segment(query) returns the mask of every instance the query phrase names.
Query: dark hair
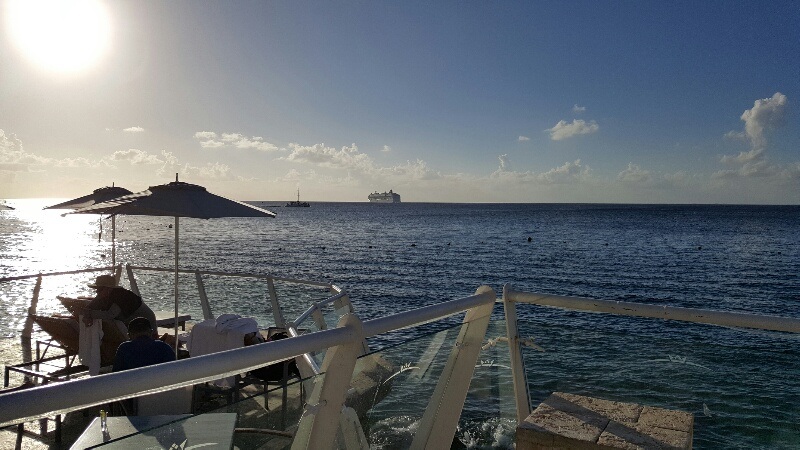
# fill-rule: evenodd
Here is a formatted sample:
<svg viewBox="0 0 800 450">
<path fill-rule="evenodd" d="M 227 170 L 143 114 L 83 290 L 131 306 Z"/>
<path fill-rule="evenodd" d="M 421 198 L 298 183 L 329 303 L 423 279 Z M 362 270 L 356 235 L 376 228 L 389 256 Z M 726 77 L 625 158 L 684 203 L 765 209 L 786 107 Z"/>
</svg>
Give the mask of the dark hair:
<svg viewBox="0 0 800 450">
<path fill-rule="evenodd" d="M 128 325 L 128 333 L 133 334 L 148 333 L 152 331 L 152 327 L 150 322 L 147 318 L 143 317 L 137 317 L 130 321 Z"/>
<path fill-rule="evenodd" d="M 288 338 L 289 337 L 287 332 L 277 332 L 270 336 L 269 340 L 271 341 L 275 341 Z"/>
</svg>

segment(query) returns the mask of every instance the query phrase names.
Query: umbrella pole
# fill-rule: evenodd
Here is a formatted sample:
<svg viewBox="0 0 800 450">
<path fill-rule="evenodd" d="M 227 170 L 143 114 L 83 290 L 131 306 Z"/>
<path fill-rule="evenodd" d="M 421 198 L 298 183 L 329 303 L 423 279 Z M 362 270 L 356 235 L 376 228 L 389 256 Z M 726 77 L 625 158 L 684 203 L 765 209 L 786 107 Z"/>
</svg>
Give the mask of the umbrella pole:
<svg viewBox="0 0 800 450">
<path fill-rule="evenodd" d="M 179 275 L 178 270 L 179 241 L 179 217 L 175 215 L 175 259 L 174 302 L 174 320 L 173 324 L 174 328 L 175 344 L 175 351 L 176 361 L 178 358 L 178 349 L 179 345 L 178 338 L 178 291 L 179 293 L 178 284 Z"/>
<path fill-rule="evenodd" d="M 112 214 L 112 267 L 115 267 L 115 215 Z"/>
</svg>

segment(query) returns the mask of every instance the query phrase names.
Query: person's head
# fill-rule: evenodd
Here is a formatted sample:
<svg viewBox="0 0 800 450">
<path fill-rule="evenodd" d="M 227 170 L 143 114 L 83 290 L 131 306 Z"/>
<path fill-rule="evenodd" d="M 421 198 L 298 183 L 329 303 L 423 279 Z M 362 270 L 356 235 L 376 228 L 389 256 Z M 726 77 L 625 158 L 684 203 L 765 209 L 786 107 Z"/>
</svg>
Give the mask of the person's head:
<svg viewBox="0 0 800 450">
<path fill-rule="evenodd" d="M 95 289 L 98 297 L 103 297 L 107 295 L 116 285 L 116 278 L 112 275 L 101 275 L 96 278 L 94 283 L 87 285 L 91 288 Z"/>
<path fill-rule="evenodd" d="M 153 332 L 152 327 L 150 322 L 147 318 L 143 317 L 137 317 L 130 321 L 128 325 L 128 334 L 131 339 L 142 336 L 146 336 L 151 337 Z"/>
</svg>

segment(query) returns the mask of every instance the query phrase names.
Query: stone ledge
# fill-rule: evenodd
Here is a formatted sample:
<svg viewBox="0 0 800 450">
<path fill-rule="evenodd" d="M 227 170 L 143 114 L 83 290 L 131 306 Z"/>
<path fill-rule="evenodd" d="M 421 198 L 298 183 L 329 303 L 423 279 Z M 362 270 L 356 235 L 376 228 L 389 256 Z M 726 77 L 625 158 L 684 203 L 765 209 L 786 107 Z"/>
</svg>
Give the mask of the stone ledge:
<svg viewBox="0 0 800 450">
<path fill-rule="evenodd" d="M 630 403 L 618 402 L 578 395 L 558 392 L 554 392 L 522 423 L 517 428 L 517 449 L 690 449 L 692 445 L 693 415 L 686 412 L 657 408 Z"/>
</svg>

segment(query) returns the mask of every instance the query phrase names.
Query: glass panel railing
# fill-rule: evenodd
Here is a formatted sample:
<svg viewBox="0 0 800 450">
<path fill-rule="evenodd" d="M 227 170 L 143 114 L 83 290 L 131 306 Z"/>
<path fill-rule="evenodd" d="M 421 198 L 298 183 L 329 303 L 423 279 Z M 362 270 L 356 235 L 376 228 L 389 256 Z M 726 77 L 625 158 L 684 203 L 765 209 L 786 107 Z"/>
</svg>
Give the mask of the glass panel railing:
<svg viewBox="0 0 800 450">
<path fill-rule="evenodd" d="M 349 403 L 357 412 L 371 449 L 401 449 L 409 447 L 462 326 L 459 324 L 391 346 L 360 358 L 357 364 L 353 380 Z M 470 448 L 513 448 L 513 436 L 516 422 L 507 343 L 498 343 L 482 351 L 475 369 L 455 438 Z M 505 336 L 505 323 L 500 321 L 490 324 L 485 342 L 499 336 Z"/>
<path fill-rule="evenodd" d="M 694 448 L 798 448 L 800 441 L 797 425 L 800 421 L 800 385 L 797 381 L 800 370 L 800 336 L 795 334 L 728 328 L 682 322 L 568 312 L 552 315 L 548 310 L 546 320 L 523 320 L 519 324 L 521 338 L 531 338 L 544 352 L 528 347 L 523 351 L 533 409 L 553 391 L 558 391 L 689 412 L 694 415 Z"/>
<path fill-rule="evenodd" d="M 460 421 L 457 436 L 463 444 L 470 448 L 513 449 L 516 425 L 516 406 L 514 400 L 513 383 L 508 342 L 504 339 L 506 335 L 506 324 L 504 320 L 494 320 L 489 324 L 481 353 L 477 363 Z"/>
</svg>

